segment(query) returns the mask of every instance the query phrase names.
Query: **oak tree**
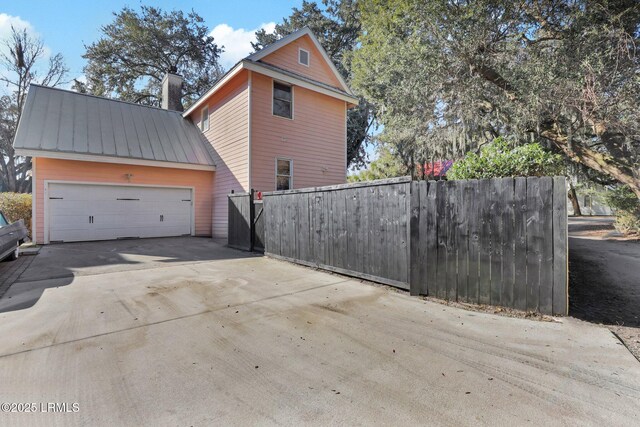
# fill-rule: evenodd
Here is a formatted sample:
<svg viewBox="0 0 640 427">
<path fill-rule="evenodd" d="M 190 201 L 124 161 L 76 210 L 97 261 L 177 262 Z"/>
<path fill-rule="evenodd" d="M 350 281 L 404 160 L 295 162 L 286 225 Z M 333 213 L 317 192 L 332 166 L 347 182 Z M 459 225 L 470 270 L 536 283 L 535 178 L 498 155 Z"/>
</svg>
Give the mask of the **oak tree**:
<svg viewBox="0 0 640 427">
<path fill-rule="evenodd" d="M 77 90 L 147 105 L 159 106 L 161 102 L 161 82 L 166 72 L 177 73 L 184 78 L 182 101 L 185 107 L 207 91 L 222 74 L 223 70 L 219 63 L 221 49 L 215 42 L 202 18 L 194 11 L 187 13 L 177 10 L 166 12 L 159 8 L 142 5 L 139 11 L 126 7 L 114 14 L 113 22 L 101 28 L 102 34 L 100 39 L 86 47 L 86 53 L 82 56 L 88 61 L 84 70 L 87 84 L 77 81 L 75 86 Z"/>
<path fill-rule="evenodd" d="M 478 145 L 501 135 L 507 135 L 522 142 L 539 141 L 577 163 L 628 186 L 640 198 L 640 57 L 637 50 L 640 40 L 640 4 L 635 0 L 588 1 L 584 0 L 432 0 L 362 0 L 360 11 L 362 26 L 361 48 L 356 50 L 353 66 L 353 84 L 375 104 L 385 131 L 409 142 L 406 156 L 428 157 L 434 152 L 450 155 L 475 149 Z"/>
</svg>

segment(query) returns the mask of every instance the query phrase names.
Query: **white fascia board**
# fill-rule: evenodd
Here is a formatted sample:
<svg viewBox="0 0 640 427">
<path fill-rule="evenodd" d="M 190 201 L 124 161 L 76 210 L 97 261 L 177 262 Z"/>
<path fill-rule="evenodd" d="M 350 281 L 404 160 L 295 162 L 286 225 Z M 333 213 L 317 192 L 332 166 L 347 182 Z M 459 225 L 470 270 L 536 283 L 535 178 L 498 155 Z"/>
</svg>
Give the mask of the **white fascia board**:
<svg viewBox="0 0 640 427">
<path fill-rule="evenodd" d="M 216 171 L 215 166 L 163 161 L 139 159 L 87 154 L 50 151 L 30 149 L 21 149 L 19 148 L 14 150 L 17 155 L 28 157 L 46 158 L 105 163 L 123 164 L 145 166 L 206 171 Z"/>
<path fill-rule="evenodd" d="M 332 97 L 357 105 L 359 100 L 355 97 L 337 92 L 298 78 L 264 67 L 259 64 L 250 62 L 243 62 L 244 68 L 290 84 L 298 86 Z"/>
</svg>

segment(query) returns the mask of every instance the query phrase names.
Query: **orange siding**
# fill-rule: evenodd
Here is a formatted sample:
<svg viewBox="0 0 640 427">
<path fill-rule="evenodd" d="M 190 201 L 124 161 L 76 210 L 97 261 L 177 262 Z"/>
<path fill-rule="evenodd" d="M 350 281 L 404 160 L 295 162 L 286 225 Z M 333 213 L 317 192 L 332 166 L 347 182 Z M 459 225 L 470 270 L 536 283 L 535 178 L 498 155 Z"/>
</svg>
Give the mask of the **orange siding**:
<svg viewBox="0 0 640 427">
<path fill-rule="evenodd" d="M 258 191 L 275 191 L 275 162 L 277 157 L 293 159 L 293 188 L 299 188 L 346 183 L 346 105 L 343 101 L 296 86 L 293 89 L 293 120 L 272 115 L 272 79 L 253 72 L 251 98 L 252 109 L 251 114 L 251 163 L 252 169 L 251 186 Z"/>
<path fill-rule="evenodd" d="M 233 190 L 237 192 L 249 191 L 248 138 L 248 74 L 245 70 L 226 84 L 223 88 L 210 97 L 207 102 L 210 116 L 209 130 L 204 132 L 206 138 L 212 146 L 215 152 L 214 159 L 216 166 L 215 178 L 213 192 L 213 237 L 227 237 L 228 207 L 227 195 Z M 203 106 L 193 113 L 192 120 L 198 124 L 200 120 Z"/>
<path fill-rule="evenodd" d="M 52 159 L 39 157 L 33 159 L 36 170 L 36 219 L 35 223 L 37 243 L 44 243 L 44 181 L 49 180 L 122 184 L 141 185 L 149 185 L 194 187 L 194 199 L 195 231 L 196 235 L 211 236 L 212 191 L 214 172 L 119 164 Z M 133 174 L 132 179 L 128 180 L 126 174 Z"/>
<path fill-rule="evenodd" d="M 308 77 L 315 80 L 338 88 L 342 88 L 340 83 L 318 49 L 317 49 L 309 36 L 305 35 L 273 52 L 261 59 L 261 61 Z M 309 66 L 301 65 L 298 60 L 298 54 L 299 48 L 307 50 L 310 57 Z"/>
</svg>

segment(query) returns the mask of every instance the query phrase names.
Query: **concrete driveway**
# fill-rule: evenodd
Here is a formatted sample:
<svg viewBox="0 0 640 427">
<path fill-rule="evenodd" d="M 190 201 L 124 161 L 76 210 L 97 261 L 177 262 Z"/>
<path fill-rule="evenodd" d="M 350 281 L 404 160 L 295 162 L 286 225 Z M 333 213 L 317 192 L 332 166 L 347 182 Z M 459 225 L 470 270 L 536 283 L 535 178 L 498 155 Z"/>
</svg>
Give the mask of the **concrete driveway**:
<svg viewBox="0 0 640 427">
<path fill-rule="evenodd" d="M 385 288 L 225 248 L 206 239 L 181 238 L 55 245 L 44 248 L 27 271 L 0 302 L 0 394 L 2 402 L 36 403 L 37 413 L 0 413 L 0 425 L 92 425 L 341 424 L 519 425 L 533 423 L 548 425 L 634 425 L 640 412 L 640 364 L 607 329 L 569 318 L 558 322 L 541 322 L 466 311 L 425 301 Z M 68 413 L 41 412 L 50 403 L 67 403 Z"/>
</svg>

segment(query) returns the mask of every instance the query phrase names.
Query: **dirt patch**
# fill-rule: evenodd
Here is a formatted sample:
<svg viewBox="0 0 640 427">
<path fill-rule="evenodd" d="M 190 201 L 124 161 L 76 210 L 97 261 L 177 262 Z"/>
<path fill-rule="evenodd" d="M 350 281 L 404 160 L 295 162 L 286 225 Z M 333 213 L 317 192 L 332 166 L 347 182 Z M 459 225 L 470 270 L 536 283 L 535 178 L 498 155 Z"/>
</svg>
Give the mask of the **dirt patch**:
<svg viewBox="0 0 640 427">
<path fill-rule="evenodd" d="M 421 297 L 426 300 L 444 305 L 464 309 L 470 311 L 487 313 L 516 318 L 524 318 L 532 320 L 550 322 L 554 322 L 558 320 L 555 317 L 534 312 L 522 311 L 516 309 L 486 305 L 479 305 L 467 303 L 463 303 L 443 300 L 430 297 Z"/>
<path fill-rule="evenodd" d="M 638 328 L 620 326 L 608 325 L 607 326 L 622 342 L 628 349 L 636 358 L 640 363 L 640 329 Z"/>
</svg>

